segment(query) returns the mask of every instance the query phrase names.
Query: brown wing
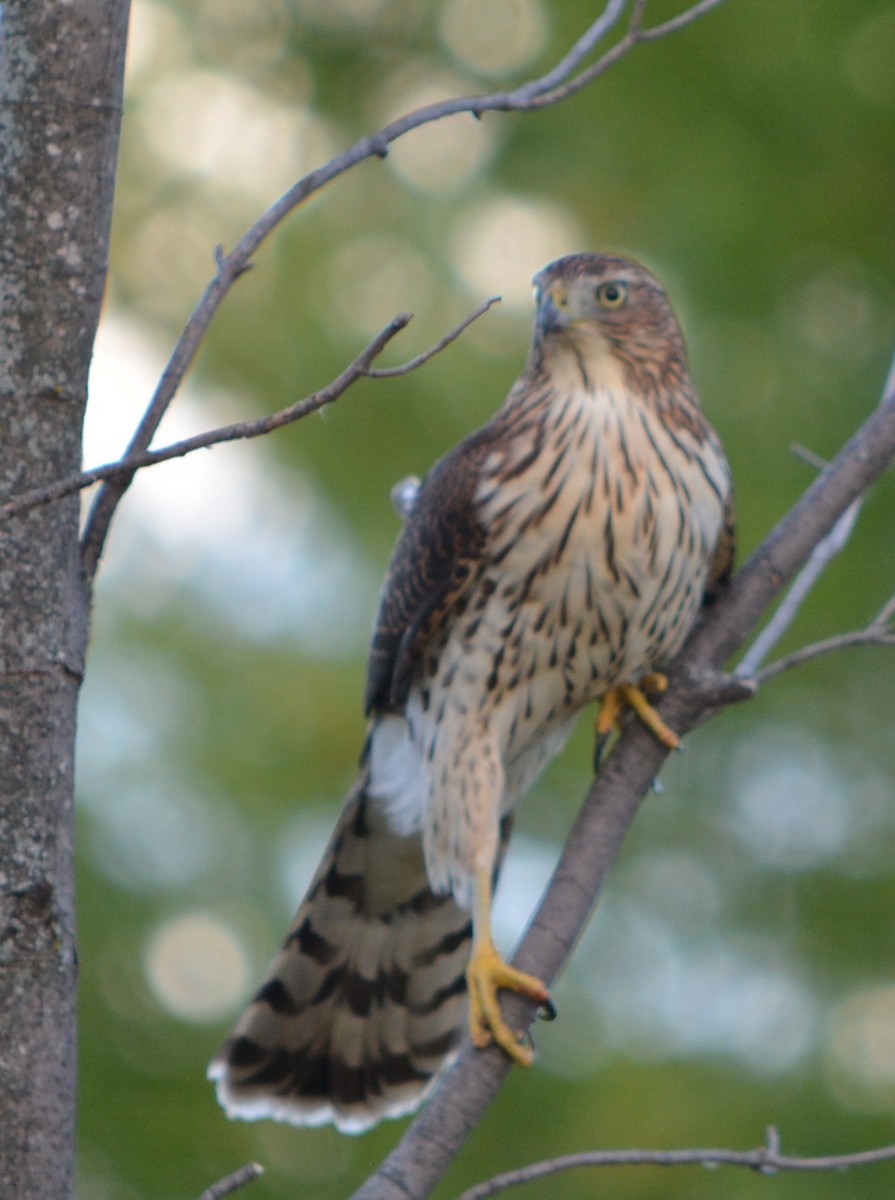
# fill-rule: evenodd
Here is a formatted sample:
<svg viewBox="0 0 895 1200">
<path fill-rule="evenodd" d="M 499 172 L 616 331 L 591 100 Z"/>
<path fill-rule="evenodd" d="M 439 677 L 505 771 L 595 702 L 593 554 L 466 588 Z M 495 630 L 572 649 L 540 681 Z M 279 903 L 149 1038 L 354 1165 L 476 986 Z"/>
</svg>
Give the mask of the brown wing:
<svg viewBox="0 0 895 1200">
<path fill-rule="evenodd" d="M 473 436 L 437 463 L 424 481 L 392 556 L 383 587 L 368 663 L 365 711 L 387 710 L 403 704 L 429 635 L 443 623 L 469 582 L 475 563 L 479 560 L 485 541 L 485 531 L 478 522 L 474 499 L 482 455 L 482 439 Z"/>
<path fill-rule="evenodd" d="M 736 543 L 736 519 L 734 494 L 732 488 L 727 497 L 724 514 L 724 521 L 707 580 L 705 598 L 707 603 L 711 603 L 730 578 L 733 567 Z"/>
</svg>

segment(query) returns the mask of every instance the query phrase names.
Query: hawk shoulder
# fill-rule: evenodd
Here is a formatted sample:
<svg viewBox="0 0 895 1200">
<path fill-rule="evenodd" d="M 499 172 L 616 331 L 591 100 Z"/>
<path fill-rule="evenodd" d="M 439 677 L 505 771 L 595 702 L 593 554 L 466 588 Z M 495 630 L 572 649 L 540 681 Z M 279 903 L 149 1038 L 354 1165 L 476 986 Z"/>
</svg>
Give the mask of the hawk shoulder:
<svg viewBox="0 0 895 1200">
<path fill-rule="evenodd" d="M 403 704 L 430 636 L 447 620 L 471 581 L 475 565 L 482 557 L 486 536 L 478 517 L 475 495 L 488 442 L 482 430 L 437 462 L 423 482 L 403 530 L 394 549 L 383 586 L 368 662 L 365 713 L 394 709 Z"/>
</svg>

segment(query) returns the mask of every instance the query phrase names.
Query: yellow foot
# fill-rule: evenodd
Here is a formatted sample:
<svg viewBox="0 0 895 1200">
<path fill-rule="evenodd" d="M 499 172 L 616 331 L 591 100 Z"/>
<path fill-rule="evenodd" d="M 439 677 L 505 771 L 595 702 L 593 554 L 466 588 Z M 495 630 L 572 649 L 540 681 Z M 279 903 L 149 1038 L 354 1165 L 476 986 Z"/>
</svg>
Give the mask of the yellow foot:
<svg viewBox="0 0 895 1200">
<path fill-rule="evenodd" d="M 535 1054 L 506 1023 L 498 999 L 498 990 L 503 989 L 520 992 L 546 1008 L 548 1015 L 556 1015 L 549 991 L 541 981 L 510 966 L 501 958 L 493 944 L 488 942 L 474 950 L 467 971 L 470 1000 L 470 1026 L 472 1041 L 478 1048 L 484 1048 L 493 1040 L 519 1065 L 530 1066 Z"/>
<path fill-rule="evenodd" d="M 660 673 L 651 673 L 644 676 L 638 684 L 622 684 L 608 691 L 603 698 L 596 723 L 595 769 L 599 768 L 608 742 L 614 730 L 620 726 L 622 714 L 626 708 L 630 708 L 647 728 L 651 730 L 660 742 L 672 749 L 680 748 L 680 739 L 662 719 L 646 697 L 646 691 L 659 695 L 667 689 L 668 679 Z"/>
</svg>

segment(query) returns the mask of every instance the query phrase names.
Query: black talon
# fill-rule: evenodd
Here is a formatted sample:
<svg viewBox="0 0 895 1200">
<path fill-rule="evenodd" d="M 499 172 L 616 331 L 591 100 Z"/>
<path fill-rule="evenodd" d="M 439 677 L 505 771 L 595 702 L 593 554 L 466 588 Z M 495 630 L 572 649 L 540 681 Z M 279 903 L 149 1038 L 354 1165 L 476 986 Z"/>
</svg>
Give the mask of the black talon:
<svg viewBox="0 0 895 1200">
<path fill-rule="evenodd" d="M 549 998 L 540 1004 L 537 1011 L 537 1015 L 538 1019 L 550 1022 L 556 1019 L 558 1015 L 558 1009 L 552 997 L 547 997 Z"/>
<path fill-rule="evenodd" d="M 608 745 L 611 739 L 611 732 L 604 734 L 598 734 L 595 740 L 595 744 L 593 758 L 593 767 L 594 775 L 598 773 L 603 763 Z"/>
</svg>

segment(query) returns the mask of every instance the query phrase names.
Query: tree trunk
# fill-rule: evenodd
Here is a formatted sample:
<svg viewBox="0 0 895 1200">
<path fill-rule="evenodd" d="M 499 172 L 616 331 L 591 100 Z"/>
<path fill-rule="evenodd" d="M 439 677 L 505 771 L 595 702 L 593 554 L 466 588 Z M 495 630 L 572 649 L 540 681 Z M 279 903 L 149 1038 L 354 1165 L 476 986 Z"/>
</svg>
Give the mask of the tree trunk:
<svg viewBox="0 0 895 1200">
<path fill-rule="evenodd" d="M 0 1196 L 26 1200 L 64 1200 L 73 1193 L 75 1067 L 76 962 L 72 876 L 73 755 L 77 693 L 82 674 L 89 599 L 82 581 L 78 543 L 78 501 L 75 497 L 31 511 L 0 526 Z M 78 470 L 89 361 L 104 287 L 121 107 L 128 0 L 11 0 L 0 8 L 0 295 L 0 484 L 4 497 Z"/>
</svg>

